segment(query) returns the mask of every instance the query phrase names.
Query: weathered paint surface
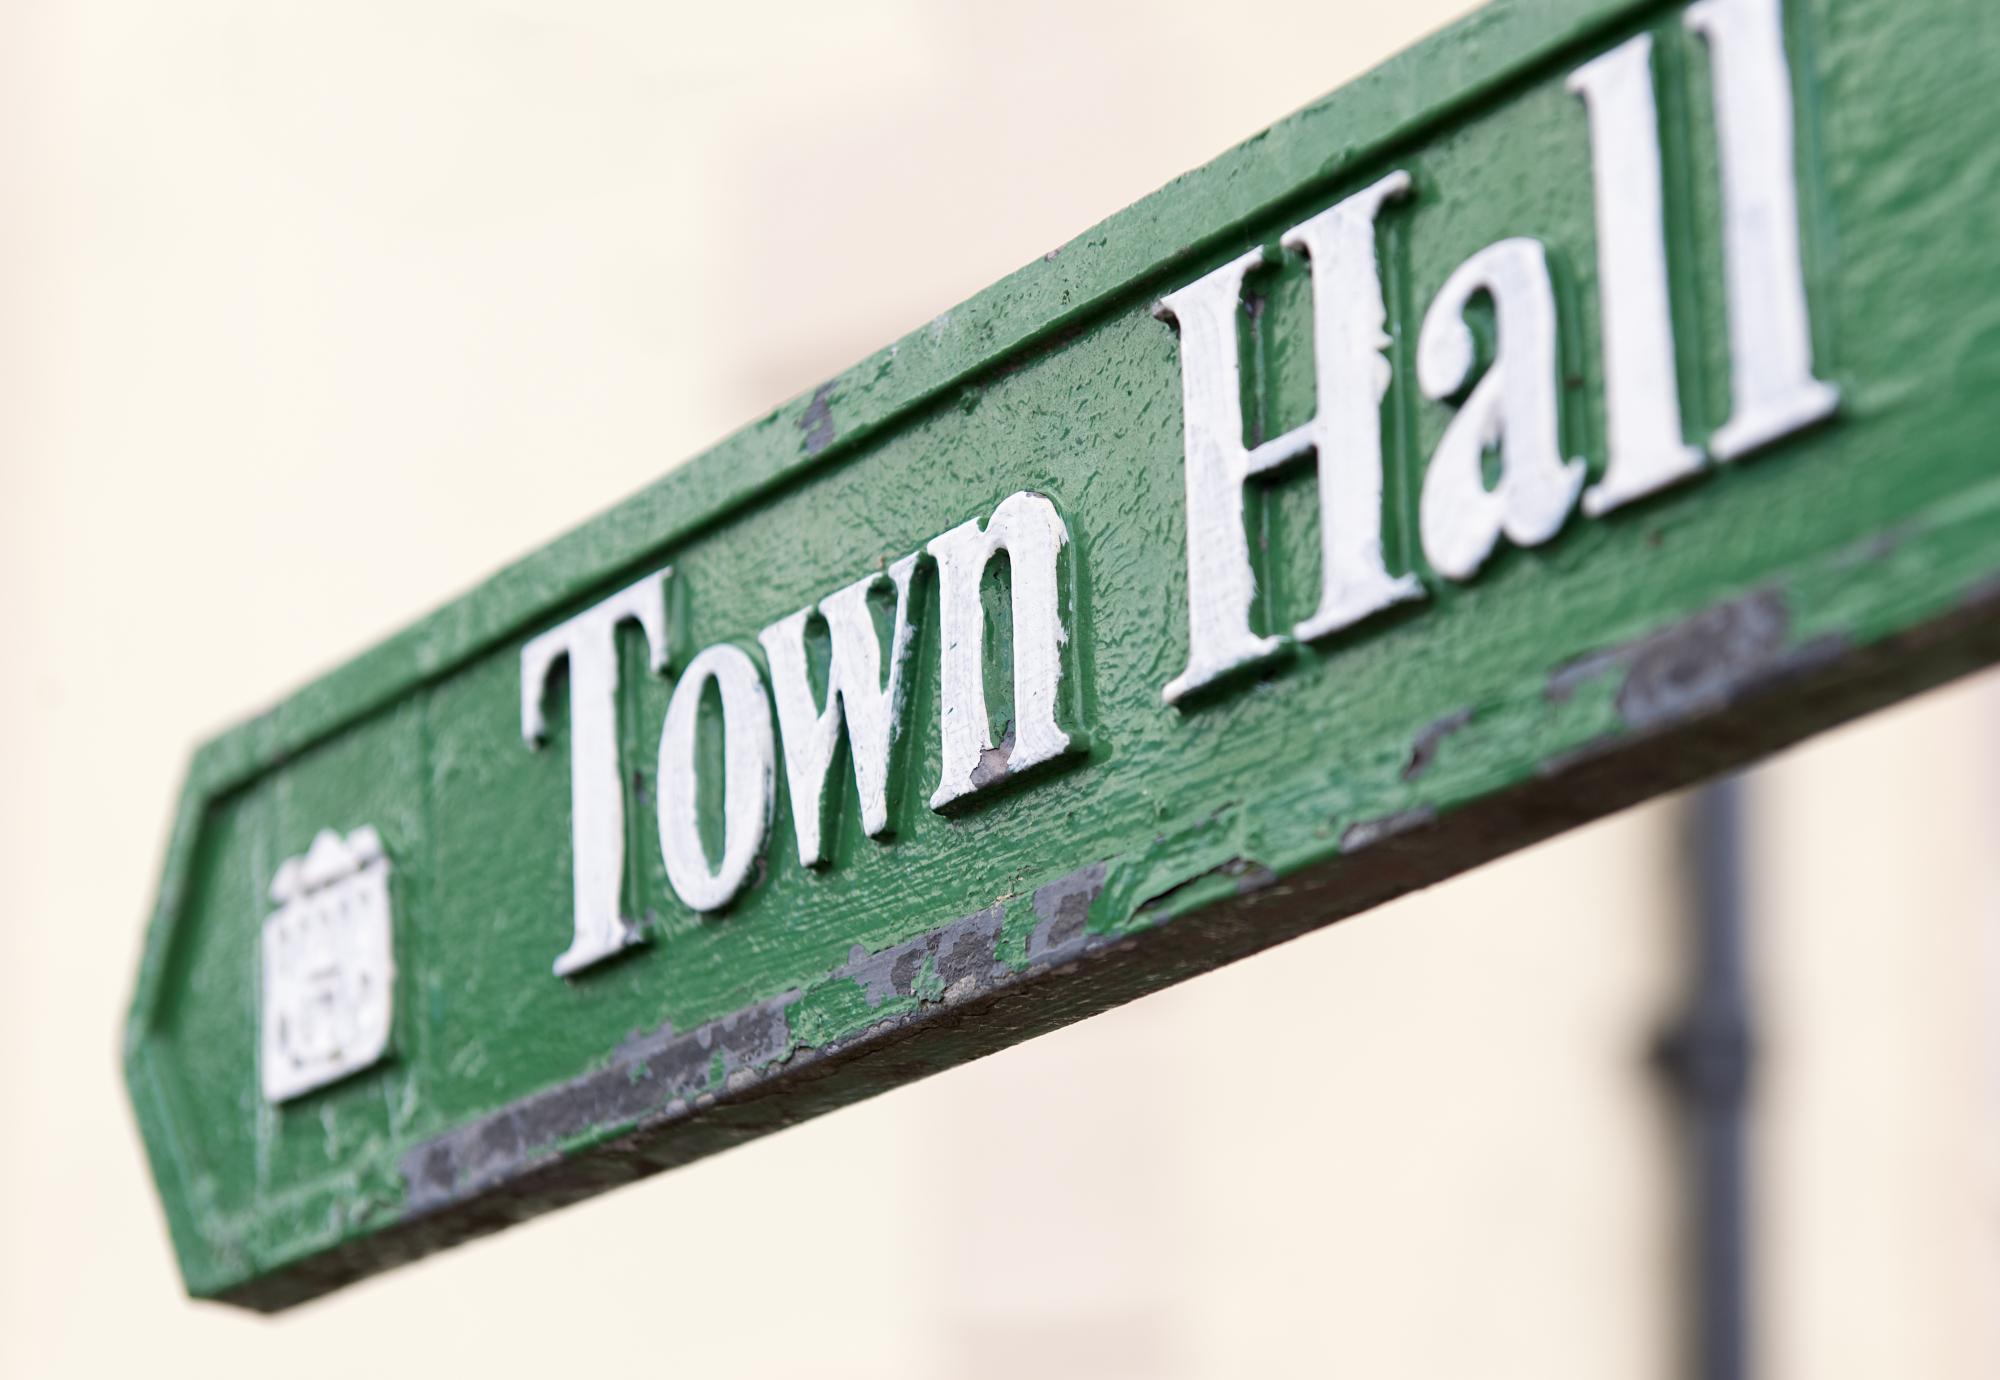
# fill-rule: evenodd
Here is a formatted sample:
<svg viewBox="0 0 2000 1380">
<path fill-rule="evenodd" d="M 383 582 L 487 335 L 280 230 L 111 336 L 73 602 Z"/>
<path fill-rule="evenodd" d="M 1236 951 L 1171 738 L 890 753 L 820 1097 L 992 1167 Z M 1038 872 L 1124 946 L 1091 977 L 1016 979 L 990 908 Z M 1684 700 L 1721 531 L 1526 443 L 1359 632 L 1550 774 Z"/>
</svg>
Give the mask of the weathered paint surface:
<svg viewBox="0 0 2000 1380">
<path fill-rule="evenodd" d="M 1503 236 L 1540 238 L 1562 287 L 1565 436 L 1601 476 L 1606 454 L 1588 123 L 1566 75 L 1640 30 L 1655 32 L 1682 411 L 1698 445 L 1727 419 L 1730 376 L 1708 67 L 1678 5 L 1618 0 L 1503 0 L 1062 247 L 199 752 L 181 805 L 128 1029 L 125 1067 L 189 1290 L 267 1310 L 1092 1014 L 2000 657 L 2000 144 L 2000 15 L 1987 0 L 1793 0 L 1788 20 L 1799 107 L 1799 192 L 1817 368 L 1843 395 L 1834 421 L 1525 550 L 1503 547 L 1472 582 L 1429 581 L 1430 599 L 1326 642 L 1291 649 L 1234 692 L 1174 708 L 1160 691 L 1188 660 L 1178 351 L 1155 301 L 1312 213 L 1402 168 L 1420 193 L 1384 224 L 1391 366 L 1384 545 L 1392 569 L 1425 571 L 1415 529 L 1422 467 L 1452 415 L 1413 386 L 1421 312 L 1460 261 Z M 673 565 L 675 664 L 719 641 L 757 655 L 757 631 L 1022 490 L 1049 495 L 1070 527 L 1079 750 L 1044 775 L 949 816 L 925 808 L 939 769 L 936 584 L 926 583 L 888 841 L 863 837 L 851 774 L 825 840 L 828 867 L 796 867 L 783 786 L 765 874 L 727 911 L 700 916 L 672 895 L 657 851 L 654 743 L 671 691 L 633 629 L 619 651 L 630 798 L 623 896 L 646 941 L 572 979 L 549 974 L 571 931 L 566 679 L 549 683 L 550 752 L 521 746 L 520 645 L 651 571 Z M 292 1102 L 259 1095 L 257 953 L 272 872 L 323 829 L 367 823 L 389 849 L 397 949 L 394 1037 L 382 1063 Z M 1299 425 L 1314 409 L 1307 273 L 1295 256 L 1253 282 L 1251 442 Z M 1252 500 L 1267 626 L 1304 620 L 1318 596 L 1314 489 L 1304 475 Z"/>
</svg>

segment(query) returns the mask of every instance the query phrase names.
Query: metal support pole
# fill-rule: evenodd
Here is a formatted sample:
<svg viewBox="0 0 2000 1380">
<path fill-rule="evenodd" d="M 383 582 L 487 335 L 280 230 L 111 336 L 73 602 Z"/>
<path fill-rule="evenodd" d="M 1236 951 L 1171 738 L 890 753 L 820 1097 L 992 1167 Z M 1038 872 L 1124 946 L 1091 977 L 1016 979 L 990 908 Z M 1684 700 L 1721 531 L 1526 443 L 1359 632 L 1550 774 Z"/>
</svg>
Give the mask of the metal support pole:
<svg viewBox="0 0 2000 1380">
<path fill-rule="evenodd" d="M 1692 863 L 1687 891 L 1690 988 L 1686 1010 L 1660 1038 L 1658 1062 L 1676 1096 L 1683 1120 L 1690 1230 L 1690 1374 L 1697 1380 L 1744 1380 L 1749 1373 L 1748 1187 L 1746 1132 L 1750 1108 L 1753 1022 L 1746 959 L 1746 909 L 1744 891 L 1743 786 L 1735 777 L 1707 787 L 1694 797 L 1689 820 Z"/>
</svg>

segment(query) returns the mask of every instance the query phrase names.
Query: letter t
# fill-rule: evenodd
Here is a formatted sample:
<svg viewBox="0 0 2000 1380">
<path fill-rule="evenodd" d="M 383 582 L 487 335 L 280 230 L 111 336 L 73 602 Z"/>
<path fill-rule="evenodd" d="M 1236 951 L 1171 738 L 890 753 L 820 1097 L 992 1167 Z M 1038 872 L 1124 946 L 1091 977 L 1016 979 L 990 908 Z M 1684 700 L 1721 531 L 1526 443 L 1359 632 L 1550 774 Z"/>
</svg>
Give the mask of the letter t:
<svg viewBox="0 0 2000 1380">
<path fill-rule="evenodd" d="M 557 660 L 568 659 L 570 682 L 572 849 L 574 909 L 572 945 L 554 962 L 554 973 L 566 976 L 612 956 L 640 940 L 639 929 L 620 912 L 625 840 L 624 797 L 617 729 L 618 664 L 615 629 L 626 620 L 638 622 L 646 636 L 652 670 L 665 672 L 669 654 L 664 590 L 672 571 L 662 569 L 530 641 L 522 650 L 522 734 L 531 748 L 544 744 L 548 731 L 542 708 L 548 678 Z"/>
</svg>

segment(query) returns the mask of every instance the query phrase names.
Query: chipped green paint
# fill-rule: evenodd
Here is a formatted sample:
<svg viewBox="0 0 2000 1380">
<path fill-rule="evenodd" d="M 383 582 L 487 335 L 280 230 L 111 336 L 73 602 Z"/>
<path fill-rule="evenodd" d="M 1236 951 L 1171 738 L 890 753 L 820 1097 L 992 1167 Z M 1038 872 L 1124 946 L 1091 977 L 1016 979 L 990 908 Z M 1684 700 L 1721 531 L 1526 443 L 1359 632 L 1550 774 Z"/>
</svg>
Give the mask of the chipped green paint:
<svg viewBox="0 0 2000 1380">
<path fill-rule="evenodd" d="M 1564 76 L 1633 32 L 1655 31 L 1682 405 L 1695 443 L 1728 413 L 1729 369 L 1708 70 L 1675 5 L 1641 0 L 1502 0 L 1119 215 L 764 420 L 197 754 L 176 823 L 126 1036 L 126 1073 L 189 1291 L 267 1310 L 1077 1019 L 1775 747 L 2000 656 L 2000 227 L 1994 208 L 2000 17 L 1987 0 L 1793 0 L 1803 242 L 1819 372 L 1843 390 L 1838 420 L 1529 550 L 1504 549 L 1467 584 L 1428 579 L 1428 601 L 1273 663 L 1260 676 L 1183 711 L 1160 701 L 1187 656 L 1179 357 L 1153 301 L 1398 167 L 1421 193 L 1383 223 L 1394 384 L 1386 413 L 1386 542 L 1391 569 L 1426 572 L 1416 536 L 1417 484 L 1452 410 L 1422 400 L 1411 379 L 1416 322 L 1452 267 L 1492 240 L 1530 234 L 1548 244 L 1561 296 L 1566 439 L 1601 472 L 1605 435 L 1587 124 Z M 892 840 L 862 838 L 848 784 L 824 870 L 797 867 L 783 787 L 764 877 L 727 912 L 700 918 L 668 888 L 653 839 L 652 750 L 672 683 L 649 674 L 636 633 L 622 647 L 621 727 L 629 775 L 625 910 L 645 918 L 648 943 L 568 981 L 548 973 L 570 932 L 566 691 L 551 690 L 552 750 L 525 751 L 518 724 L 520 644 L 652 569 L 674 566 L 677 657 L 724 640 L 753 653 L 758 629 L 1025 488 L 1050 495 L 1070 527 L 1075 692 L 1088 750 L 1051 772 L 949 817 L 923 808 L 938 766 L 936 587 L 924 586 Z M 377 827 L 392 858 L 398 977 L 388 1059 L 294 1102 L 267 1104 L 257 1084 L 258 938 L 273 870 L 325 828 Z M 1264 276 L 1247 353 L 1254 435 L 1276 435 L 1314 408 L 1307 277 L 1295 256 Z M 1252 510 L 1268 627 L 1303 618 L 1316 596 L 1316 514 L 1309 476 L 1267 485 Z"/>
</svg>

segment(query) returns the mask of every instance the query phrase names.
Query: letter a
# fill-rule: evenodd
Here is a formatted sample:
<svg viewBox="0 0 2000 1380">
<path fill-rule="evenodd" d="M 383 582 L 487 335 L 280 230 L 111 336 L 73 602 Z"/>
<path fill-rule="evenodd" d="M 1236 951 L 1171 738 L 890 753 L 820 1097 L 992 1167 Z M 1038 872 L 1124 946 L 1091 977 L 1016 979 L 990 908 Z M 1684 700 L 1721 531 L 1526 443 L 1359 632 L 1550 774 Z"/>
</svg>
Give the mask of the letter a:
<svg viewBox="0 0 2000 1380">
<path fill-rule="evenodd" d="M 1502 534 L 1521 546 L 1534 546 L 1555 537 L 1572 509 L 1586 474 L 1583 461 L 1562 459 L 1558 430 L 1556 303 L 1542 245 L 1524 238 L 1500 241 L 1478 252 L 1452 273 L 1426 314 L 1418 347 L 1418 378 L 1426 397 L 1442 402 L 1461 392 L 1477 363 L 1477 343 L 1463 313 L 1476 294 L 1488 294 L 1494 303 L 1498 341 L 1495 359 L 1457 412 L 1428 464 L 1420 501 L 1420 528 L 1425 555 L 1437 573 L 1460 582 L 1477 573 Z M 1500 479 L 1488 490 L 1483 477 L 1484 454 L 1496 445 L 1500 453 Z"/>
</svg>

